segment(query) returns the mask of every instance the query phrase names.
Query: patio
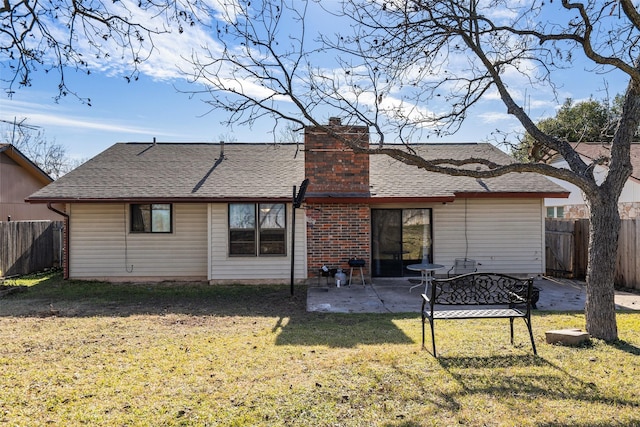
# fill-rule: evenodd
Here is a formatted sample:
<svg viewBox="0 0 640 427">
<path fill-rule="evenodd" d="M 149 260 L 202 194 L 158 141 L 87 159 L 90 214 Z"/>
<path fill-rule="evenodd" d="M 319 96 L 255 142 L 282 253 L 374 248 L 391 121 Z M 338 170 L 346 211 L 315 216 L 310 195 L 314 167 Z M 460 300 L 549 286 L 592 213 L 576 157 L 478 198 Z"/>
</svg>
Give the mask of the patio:
<svg viewBox="0 0 640 427">
<path fill-rule="evenodd" d="M 395 313 L 420 312 L 422 288 L 415 288 L 410 292 L 410 288 L 415 285 L 406 278 L 374 278 L 372 283 L 368 282 L 366 286 L 355 283 L 351 286 L 336 288 L 330 279 L 328 287 L 324 279 L 318 285 L 318 280 L 314 278 L 308 282 L 307 301 L 307 311 L 314 312 L 361 313 Z M 584 311 L 586 295 L 584 282 L 566 279 L 541 277 L 534 280 L 534 285 L 540 289 L 540 298 L 537 304 L 537 310 L 556 311 Z M 616 291 L 616 309 L 640 310 L 640 293 L 633 294 L 628 292 Z"/>
</svg>

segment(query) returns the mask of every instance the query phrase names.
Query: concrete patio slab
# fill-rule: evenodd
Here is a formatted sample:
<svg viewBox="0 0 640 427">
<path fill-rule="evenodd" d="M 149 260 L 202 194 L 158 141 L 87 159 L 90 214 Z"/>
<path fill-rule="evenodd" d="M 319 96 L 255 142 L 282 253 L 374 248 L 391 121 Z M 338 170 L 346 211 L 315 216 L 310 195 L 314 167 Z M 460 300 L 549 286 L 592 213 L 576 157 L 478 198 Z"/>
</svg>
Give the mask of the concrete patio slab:
<svg viewBox="0 0 640 427">
<path fill-rule="evenodd" d="M 358 284 L 338 288 L 334 286 L 317 285 L 317 281 L 310 282 L 307 292 L 307 311 L 316 312 L 361 313 L 397 313 L 420 312 L 422 287 L 410 289 L 414 284 L 406 278 L 375 278 L 372 283 L 368 283 L 364 286 Z M 540 298 L 537 304 L 538 310 L 557 311 L 584 311 L 586 297 L 585 282 L 544 277 L 535 279 L 534 286 L 540 288 Z M 617 291 L 615 299 L 617 309 L 640 310 L 640 293 L 621 292 Z"/>
</svg>

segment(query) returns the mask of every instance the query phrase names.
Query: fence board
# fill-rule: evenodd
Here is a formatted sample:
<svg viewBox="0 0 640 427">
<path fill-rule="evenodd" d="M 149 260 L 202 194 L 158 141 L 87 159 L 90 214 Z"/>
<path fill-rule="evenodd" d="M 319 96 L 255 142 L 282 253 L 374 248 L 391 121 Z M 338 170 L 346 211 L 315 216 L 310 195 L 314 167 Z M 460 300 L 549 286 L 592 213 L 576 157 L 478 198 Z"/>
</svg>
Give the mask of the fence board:
<svg viewBox="0 0 640 427">
<path fill-rule="evenodd" d="M 62 257 L 61 249 L 63 221 L 9 221 L 0 223 L 0 277 L 7 277 L 26 274 L 58 266 Z"/>
<path fill-rule="evenodd" d="M 638 260 L 640 253 L 637 251 L 639 234 L 638 225 L 640 221 L 636 220 L 626 220 L 622 221 L 619 238 L 618 254 L 616 266 L 616 283 L 624 287 L 632 288 L 636 287 L 640 288 L 640 286 L 635 286 L 639 283 L 640 266 Z"/>
<path fill-rule="evenodd" d="M 634 262 L 635 278 L 635 284 L 632 288 L 640 289 L 640 218 L 635 218 L 635 228 L 634 232 L 635 238 L 635 256 L 629 262 Z"/>
<path fill-rule="evenodd" d="M 586 276 L 588 261 L 589 235 L 589 229 L 590 221 L 587 219 L 579 219 L 575 221 L 574 228 L 575 234 L 574 232 L 575 241 L 574 246 L 575 250 L 574 259 L 574 276 L 577 278 L 585 278 Z"/>
</svg>

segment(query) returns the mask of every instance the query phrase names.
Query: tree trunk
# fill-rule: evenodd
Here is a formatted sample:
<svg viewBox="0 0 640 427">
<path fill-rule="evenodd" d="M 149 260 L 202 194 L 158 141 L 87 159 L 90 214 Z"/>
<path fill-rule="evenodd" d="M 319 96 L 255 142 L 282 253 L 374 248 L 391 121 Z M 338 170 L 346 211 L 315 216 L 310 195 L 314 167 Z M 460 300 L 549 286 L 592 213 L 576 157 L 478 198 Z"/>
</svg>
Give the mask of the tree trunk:
<svg viewBox="0 0 640 427">
<path fill-rule="evenodd" d="M 618 238 L 621 223 L 617 203 L 617 199 L 608 195 L 602 195 L 595 200 L 590 200 L 590 220 L 588 266 L 586 277 L 586 305 L 585 309 L 586 321 L 586 328 L 592 337 L 609 341 L 618 339 L 617 330 L 614 295 L 615 296 L 614 282 L 617 258 Z"/>
</svg>

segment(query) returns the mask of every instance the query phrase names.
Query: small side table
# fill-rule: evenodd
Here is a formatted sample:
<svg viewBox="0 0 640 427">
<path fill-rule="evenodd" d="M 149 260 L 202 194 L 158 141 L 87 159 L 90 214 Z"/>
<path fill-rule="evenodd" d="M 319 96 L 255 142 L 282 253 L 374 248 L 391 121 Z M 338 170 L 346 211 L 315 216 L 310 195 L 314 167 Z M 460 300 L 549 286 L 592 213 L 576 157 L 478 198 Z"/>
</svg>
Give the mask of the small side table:
<svg viewBox="0 0 640 427">
<path fill-rule="evenodd" d="M 427 293 L 433 277 L 433 272 L 438 269 L 444 268 L 444 265 L 428 263 L 422 263 L 420 264 L 411 264 L 406 267 L 408 270 L 421 272 L 421 282 L 417 285 L 410 287 L 409 292 L 413 289 L 420 286 L 425 285 L 425 294 Z"/>
</svg>

